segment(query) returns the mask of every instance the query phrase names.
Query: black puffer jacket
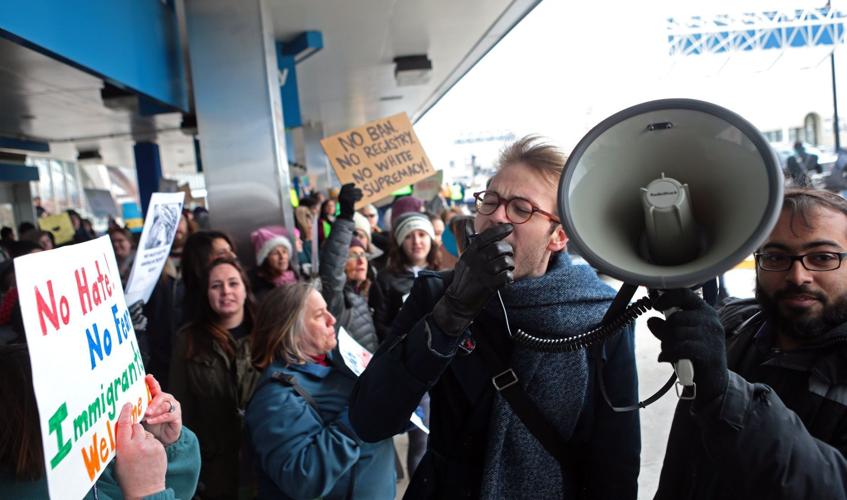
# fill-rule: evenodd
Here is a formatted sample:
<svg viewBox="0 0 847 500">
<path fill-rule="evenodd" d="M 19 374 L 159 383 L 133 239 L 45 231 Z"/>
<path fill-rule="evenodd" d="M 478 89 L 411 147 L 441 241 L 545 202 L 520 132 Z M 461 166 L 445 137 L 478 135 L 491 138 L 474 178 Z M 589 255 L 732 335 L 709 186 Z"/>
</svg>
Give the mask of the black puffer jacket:
<svg viewBox="0 0 847 500">
<path fill-rule="evenodd" d="M 367 300 L 363 297 L 357 294 L 347 282 L 345 267 L 355 225 L 353 221 L 338 216 L 332 227 L 331 232 L 321 248 L 320 261 L 320 274 L 322 294 L 330 312 L 336 317 L 339 326 L 343 327 L 356 341 L 371 352 L 375 352 L 379 343 L 377 338 L 375 326 Z"/>
<path fill-rule="evenodd" d="M 656 499 L 847 499 L 847 323 L 836 327 L 814 344 L 787 353 L 774 348 L 771 329 L 755 300 L 731 301 L 721 311 L 721 319 L 727 334 L 728 366 L 731 371 L 727 393 L 722 400 L 695 413 L 687 400 L 678 404 L 669 440 Z"/>
</svg>

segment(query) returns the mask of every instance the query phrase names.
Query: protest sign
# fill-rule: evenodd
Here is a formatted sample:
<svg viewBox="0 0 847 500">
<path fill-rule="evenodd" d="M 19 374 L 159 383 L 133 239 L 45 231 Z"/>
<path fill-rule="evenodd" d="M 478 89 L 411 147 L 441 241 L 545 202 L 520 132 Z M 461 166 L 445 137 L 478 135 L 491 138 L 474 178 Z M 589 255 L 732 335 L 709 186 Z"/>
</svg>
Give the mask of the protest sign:
<svg viewBox="0 0 847 500">
<path fill-rule="evenodd" d="M 359 127 L 322 139 L 321 144 L 342 184 L 352 182 L 363 191 L 364 198 L 355 205 L 359 208 L 373 201 L 384 198 L 393 192 L 430 176 L 435 172 L 420 143 L 406 113 L 391 116 L 373 121 Z"/>
<path fill-rule="evenodd" d="M 127 303 L 131 305 L 140 299 L 146 303 L 149 299 L 165 265 L 179 224 L 183 205 L 184 192 L 176 193 L 153 193 L 151 197 L 143 227 L 143 231 L 137 248 L 133 265 L 127 282 L 125 294 Z"/>
<path fill-rule="evenodd" d="M 38 225 L 41 230 L 51 232 L 57 245 L 61 245 L 73 240 L 75 233 L 70 216 L 64 212 L 59 214 L 50 216 L 46 216 L 38 219 Z"/>
<path fill-rule="evenodd" d="M 339 327 L 337 338 L 338 344 L 338 349 L 347 367 L 357 376 L 361 375 L 372 358 L 372 354 L 349 335 L 343 327 Z"/>
<path fill-rule="evenodd" d="M 363 373 L 373 356 L 370 352 L 358 343 L 343 327 L 339 327 L 337 335 L 337 342 L 338 350 L 346 366 L 358 377 Z M 420 411 L 416 410 L 411 416 L 410 421 L 416 426 L 428 434 L 429 430 L 424 423 L 421 417 L 423 410 L 419 407 Z"/>
<path fill-rule="evenodd" d="M 14 261 L 19 300 L 32 368 L 33 387 L 38 407 L 48 488 L 51 499 L 79 499 L 85 495 L 115 455 L 115 427 L 122 405 L 131 402 L 133 419 L 139 422 L 145 411 L 149 397 L 144 380 L 145 373 L 130 316 L 126 306 L 114 255 L 109 238 L 105 236 L 88 242 L 20 257 Z"/>
<path fill-rule="evenodd" d="M 443 170 L 437 170 L 434 174 L 427 178 L 419 181 L 414 184 L 413 192 L 414 196 L 424 201 L 429 201 L 435 198 L 441 191 L 443 180 Z"/>
</svg>

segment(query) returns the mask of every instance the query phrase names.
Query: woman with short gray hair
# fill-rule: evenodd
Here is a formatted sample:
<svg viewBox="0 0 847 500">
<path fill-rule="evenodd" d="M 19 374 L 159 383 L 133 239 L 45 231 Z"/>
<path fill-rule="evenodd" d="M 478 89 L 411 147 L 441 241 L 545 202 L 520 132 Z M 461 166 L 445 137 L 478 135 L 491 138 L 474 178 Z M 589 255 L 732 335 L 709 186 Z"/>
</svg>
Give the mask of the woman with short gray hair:
<svg viewBox="0 0 847 500">
<path fill-rule="evenodd" d="M 394 453 L 391 438 L 371 444 L 362 441 L 349 423 L 348 404 L 356 379 L 335 349 L 337 343 L 334 318 L 320 293 L 309 283 L 296 283 L 270 291 L 258 312 L 253 335 L 254 366 L 264 372 L 246 412 L 246 423 L 258 461 L 260 474 L 259 498 L 311 498 L 338 499 L 361 498 L 394 499 L 395 491 Z"/>
</svg>

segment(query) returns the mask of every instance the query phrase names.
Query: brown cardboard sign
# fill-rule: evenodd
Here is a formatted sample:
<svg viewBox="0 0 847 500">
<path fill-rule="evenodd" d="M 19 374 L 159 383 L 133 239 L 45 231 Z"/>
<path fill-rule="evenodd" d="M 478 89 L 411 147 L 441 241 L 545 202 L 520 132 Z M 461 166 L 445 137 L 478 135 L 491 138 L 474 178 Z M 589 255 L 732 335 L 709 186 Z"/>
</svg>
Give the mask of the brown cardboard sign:
<svg viewBox="0 0 847 500">
<path fill-rule="evenodd" d="M 321 144 L 335 172 L 342 184 L 352 182 L 363 191 L 364 198 L 357 204 L 357 208 L 390 195 L 390 193 L 433 175 L 435 171 L 420 143 L 405 112 L 374 121 L 321 140 Z"/>
</svg>

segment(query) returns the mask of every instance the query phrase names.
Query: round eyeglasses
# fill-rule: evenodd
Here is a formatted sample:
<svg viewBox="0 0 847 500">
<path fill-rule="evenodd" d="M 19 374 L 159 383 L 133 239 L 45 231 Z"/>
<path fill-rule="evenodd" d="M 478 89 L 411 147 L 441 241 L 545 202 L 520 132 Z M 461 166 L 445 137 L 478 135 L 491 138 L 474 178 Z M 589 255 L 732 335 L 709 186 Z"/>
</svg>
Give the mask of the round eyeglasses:
<svg viewBox="0 0 847 500">
<path fill-rule="evenodd" d="M 766 271 L 777 271 L 782 272 L 790 270 L 795 261 L 800 261 L 802 265 L 806 270 L 813 271 L 831 271 L 840 268 L 843 259 L 847 256 L 847 252 L 816 252 L 799 255 L 792 255 L 776 253 L 759 252 L 754 254 L 759 269 Z"/>
<path fill-rule="evenodd" d="M 494 191 L 483 191 L 472 194 L 476 201 L 476 207 L 479 214 L 486 215 L 491 215 L 498 209 L 500 205 L 505 204 L 506 217 L 512 224 L 521 224 L 527 222 L 536 212 L 541 214 L 556 223 L 560 223 L 559 219 L 550 213 L 543 210 L 534 205 L 528 200 L 518 197 L 506 199 L 502 197 Z"/>
</svg>

